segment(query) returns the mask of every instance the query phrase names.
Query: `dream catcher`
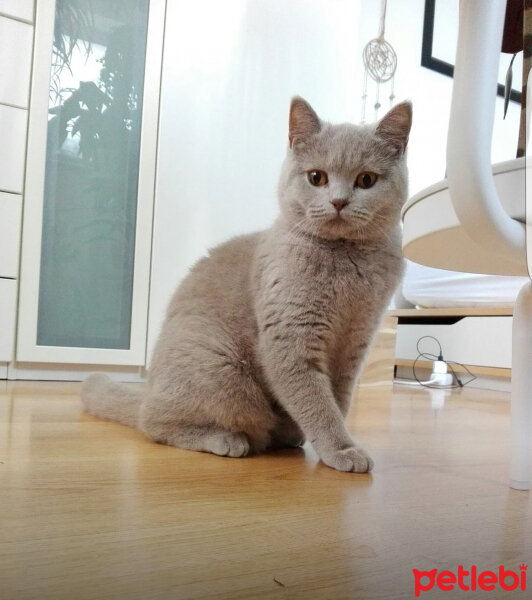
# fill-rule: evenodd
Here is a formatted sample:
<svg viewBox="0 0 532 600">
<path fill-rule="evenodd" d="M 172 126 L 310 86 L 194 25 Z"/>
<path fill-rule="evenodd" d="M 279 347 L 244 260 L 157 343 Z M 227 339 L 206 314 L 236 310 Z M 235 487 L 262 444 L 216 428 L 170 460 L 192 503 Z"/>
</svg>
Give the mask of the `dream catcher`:
<svg viewBox="0 0 532 600">
<path fill-rule="evenodd" d="M 374 107 L 376 121 L 381 105 L 381 85 L 389 82 L 390 86 L 389 100 L 391 106 L 395 97 L 394 92 L 394 78 L 397 65 L 397 56 L 393 48 L 384 38 L 387 0 L 381 0 L 381 13 L 379 34 L 377 38 L 373 39 L 364 47 L 363 54 L 363 60 L 365 72 L 364 79 L 362 101 L 362 122 L 366 121 L 366 106 L 368 95 L 368 77 L 375 81 L 376 87 Z"/>
</svg>

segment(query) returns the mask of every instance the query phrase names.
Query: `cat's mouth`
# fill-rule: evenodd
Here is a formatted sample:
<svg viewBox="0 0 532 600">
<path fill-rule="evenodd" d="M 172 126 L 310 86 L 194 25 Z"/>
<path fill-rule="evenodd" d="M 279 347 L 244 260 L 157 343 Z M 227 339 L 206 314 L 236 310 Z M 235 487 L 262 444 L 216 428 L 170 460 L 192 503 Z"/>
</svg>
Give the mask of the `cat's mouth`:
<svg viewBox="0 0 532 600">
<path fill-rule="evenodd" d="M 354 235 L 356 236 L 360 230 L 360 228 L 366 226 L 370 219 L 365 215 L 346 213 L 341 212 L 335 215 L 331 215 L 326 221 L 325 228 L 330 230 L 331 233 L 335 236 L 339 235 L 350 237 Z"/>
<path fill-rule="evenodd" d="M 311 220 L 316 223 L 317 229 L 313 230 L 319 235 L 328 239 L 336 239 L 340 238 L 353 239 L 358 238 L 361 230 L 369 221 L 368 215 L 365 214 L 342 211 L 333 213 L 309 216 Z"/>
<path fill-rule="evenodd" d="M 331 223 L 337 224 L 341 223 L 345 224 L 348 220 L 340 213 L 338 213 L 334 215 L 329 219 L 330 224 Z"/>
<path fill-rule="evenodd" d="M 331 226 L 343 226 L 348 225 L 351 220 L 349 215 L 344 215 L 341 213 L 336 213 L 334 214 L 324 214 L 317 216 L 311 216 L 311 220 L 316 221 L 322 226 L 328 227 Z"/>
</svg>

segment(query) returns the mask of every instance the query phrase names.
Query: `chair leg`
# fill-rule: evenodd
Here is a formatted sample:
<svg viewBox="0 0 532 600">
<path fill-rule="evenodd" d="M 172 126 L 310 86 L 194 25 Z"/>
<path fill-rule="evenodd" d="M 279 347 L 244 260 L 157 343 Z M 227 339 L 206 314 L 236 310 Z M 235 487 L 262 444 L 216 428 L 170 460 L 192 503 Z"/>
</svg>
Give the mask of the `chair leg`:
<svg viewBox="0 0 532 600">
<path fill-rule="evenodd" d="M 511 394 L 511 448 L 510 487 L 520 490 L 530 490 L 532 439 L 532 282 L 527 282 L 520 291 L 514 309 L 512 333 L 512 371 Z"/>
</svg>

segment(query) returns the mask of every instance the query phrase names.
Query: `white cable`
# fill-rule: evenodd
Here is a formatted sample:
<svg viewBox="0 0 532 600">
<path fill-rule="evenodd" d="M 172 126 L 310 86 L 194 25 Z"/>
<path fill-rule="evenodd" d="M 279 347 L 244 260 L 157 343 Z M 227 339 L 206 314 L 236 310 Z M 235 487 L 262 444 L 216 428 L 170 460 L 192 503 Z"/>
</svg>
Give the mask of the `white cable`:
<svg viewBox="0 0 532 600">
<path fill-rule="evenodd" d="M 438 379 L 431 379 L 427 381 L 422 382 L 406 380 L 398 379 L 394 379 L 394 384 L 413 386 L 427 386 L 438 385 Z"/>
<path fill-rule="evenodd" d="M 452 375 L 448 371 L 448 367 L 446 362 L 441 360 L 434 360 L 431 377 L 428 381 L 414 381 L 394 379 L 394 383 L 402 385 L 425 386 L 436 386 L 447 387 L 452 385 Z"/>
</svg>

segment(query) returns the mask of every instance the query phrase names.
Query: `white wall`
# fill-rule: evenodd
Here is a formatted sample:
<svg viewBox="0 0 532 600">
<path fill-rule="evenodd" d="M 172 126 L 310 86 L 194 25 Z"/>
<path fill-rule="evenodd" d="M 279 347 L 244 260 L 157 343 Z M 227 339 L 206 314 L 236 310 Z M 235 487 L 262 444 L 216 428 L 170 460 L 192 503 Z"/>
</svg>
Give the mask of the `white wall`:
<svg viewBox="0 0 532 600">
<path fill-rule="evenodd" d="M 358 29 L 359 2 L 351 0 L 214 0 L 169 0 L 163 66 L 162 97 L 151 289 L 148 358 L 151 353 L 170 294 L 192 264 L 211 247 L 234 235 L 268 227 L 277 213 L 276 188 L 279 169 L 286 149 L 289 100 L 296 93 L 308 99 L 324 119 L 331 120 L 356 120 L 360 73 Z"/>
<path fill-rule="evenodd" d="M 412 100 L 414 105 L 414 120 L 409 146 L 410 195 L 444 178 L 447 130 L 452 90 L 452 79 L 421 66 L 421 55 L 424 9 L 424 0 L 388 0 L 385 37 L 394 48 L 398 56 L 398 64 L 395 81 L 395 93 L 398 101 L 407 98 Z M 499 97 L 497 101 L 493 140 L 492 157 L 493 162 L 515 158 L 519 123 L 520 108 L 516 103 L 510 102 L 507 117 L 503 122 L 503 99 Z M 360 25 L 362 47 L 373 37 L 377 36 L 380 14 L 380 0 L 361 0 Z M 454 56 L 454 46 L 457 34 L 457 0 L 439 0 L 438 5 L 444 9 L 440 14 L 449 13 L 448 24 L 448 37 L 451 48 L 448 54 Z"/>
</svg>

